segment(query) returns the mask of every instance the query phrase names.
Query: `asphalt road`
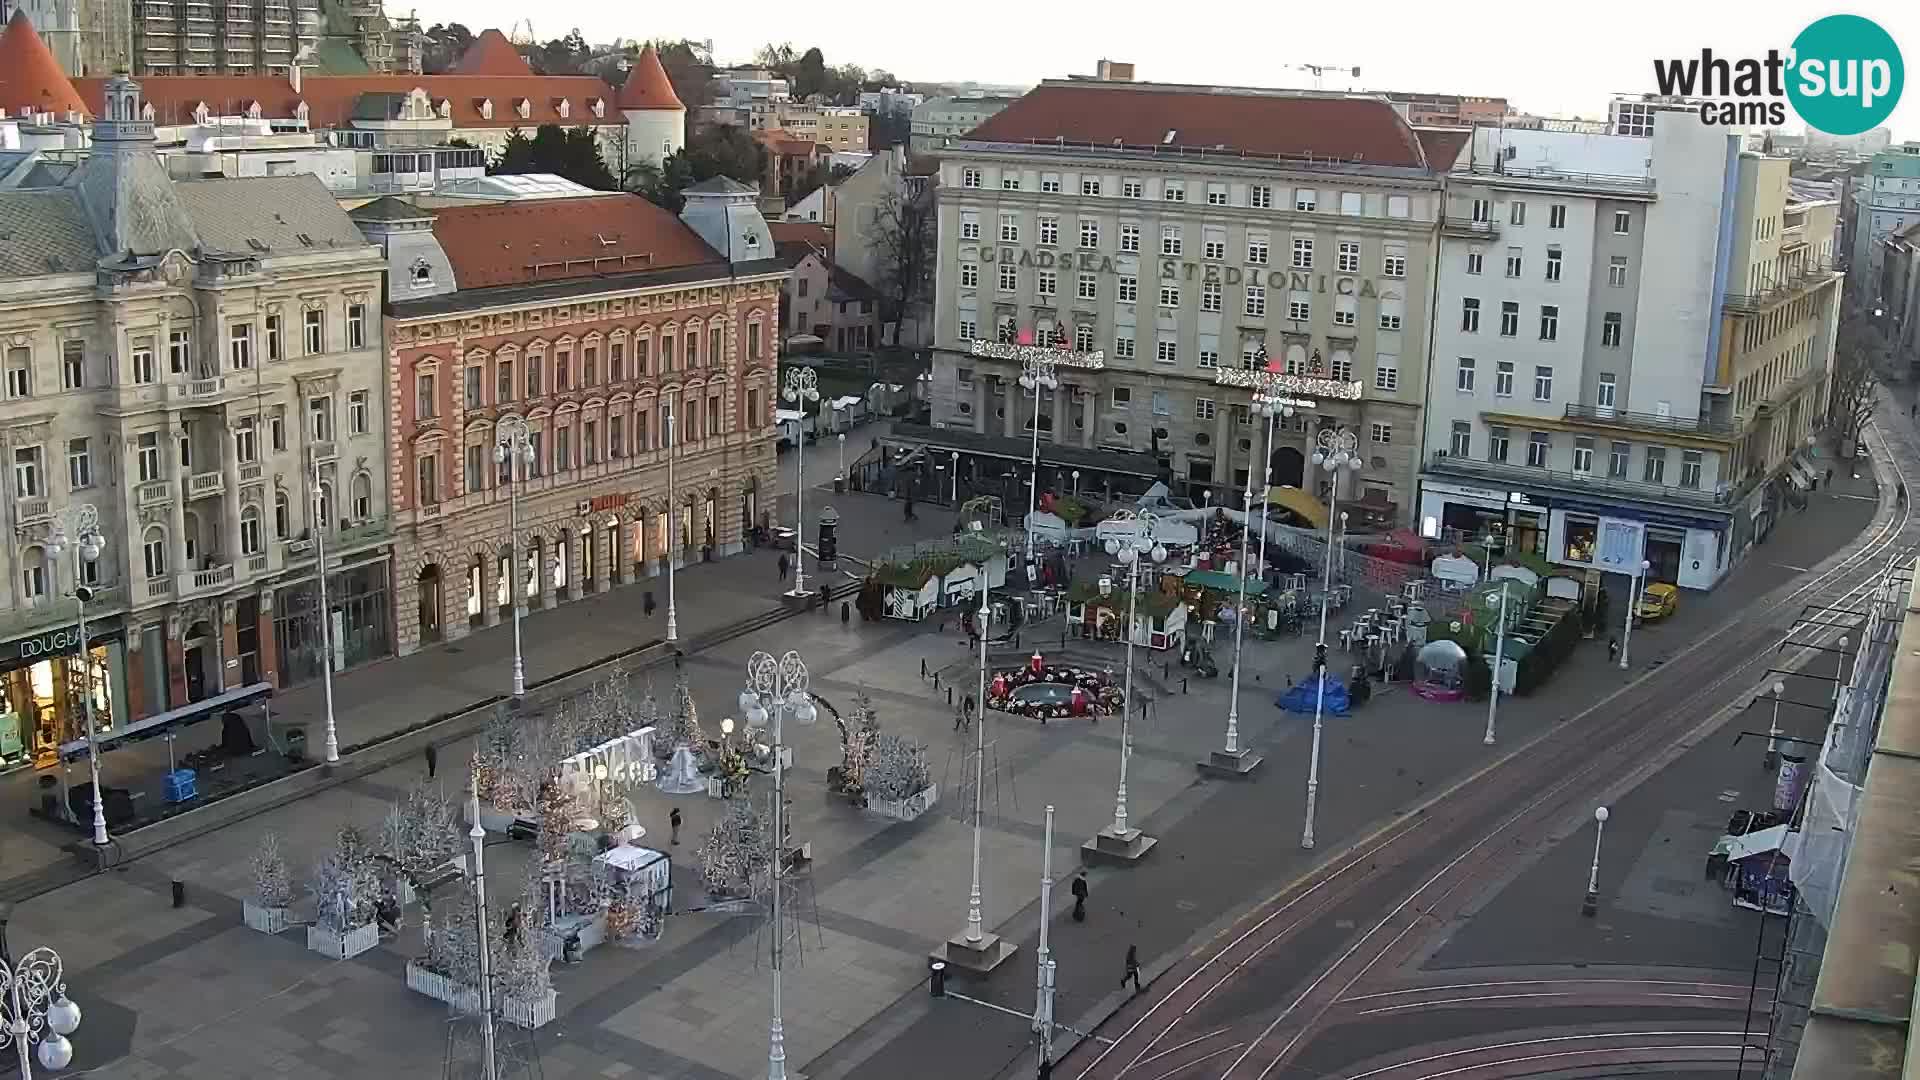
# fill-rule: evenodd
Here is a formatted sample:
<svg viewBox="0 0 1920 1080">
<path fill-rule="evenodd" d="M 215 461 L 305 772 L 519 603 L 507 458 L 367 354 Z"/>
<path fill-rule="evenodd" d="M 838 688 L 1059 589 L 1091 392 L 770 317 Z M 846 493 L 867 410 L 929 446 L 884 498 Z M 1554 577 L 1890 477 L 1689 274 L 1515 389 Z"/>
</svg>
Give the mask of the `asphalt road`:
<svg viewBox="0 0 1920 1080">
<path fill-rule="evenodd" d="M 1251 784 L 1199 783 L 1149 826 L 1163 842 L 1145 865 L 1095 877 L 1093 916 L 1085 925 L 1056 919 L 1052 942 L 1060 967 L 1058 1019 L 1105 1015 L 1115 1002 L 1123 952 L 1136 943 L 1155 983 L 1099 1032 L 1114 1036 L 1184 976 L 1181 964 L 1200 933 L 1229 926 L 1251 899 L 1272 895 L 1307 871 L 1340 867 L 1339 848 L 1383 825 L 1391 828 L 1406 810 L 1470 769 L 1464 761 L 1446 773 L 1381 746 L 1345 768 L 1369 768 L 1366 798 L 1342 798 L 1324 789 L 1318 852 L 1300 852 L 1295 841 L 1300 823 L 1298 745 L 1285 741 L 1268 776 Z M 1652 674 L 1571 728 L 1607 723 L 1609 742 L 1659 744 L 1670 741 L 1682 721 L 1701 718 L 1691 694 L 1755 658 L 1797 615 L 1800 601 L 1779 599 L 1789 584 L 1861 526 L 1874 506 L 1866 500 L 1824 496 L 1813 508 L 1823 527 L 1765 544 L 1715 594 L 1687 599 L 1694 633 L 1635 633 L 1635 670 Z M 1421 842 L 1387 868 L 1365 867 L 1365 885 L 1294 928 L 1282 946 L 1248 959 L 1235 986 L 1194 1010 L 1195 1035 L 1210 1030 L 1201 1020 L 1216 1017 L 1229 1024 L 1276 1014 L 1307 972 L 1322 970 L 1364 929 L 1432 874 L 1431 861 L 1445 862 L 1463 848 L 1458 838 L 1485 833 L 1516 794 L 1554 779 L 1516 765 L 1492 798 Z M 923 994 L 904 1000 L 802 1070 L 810 1077 L 980 1078 L 1031 1074 L 1030 1038 L 1024 1020 L 960 1002 L 930 1003 Z M 1020 958 L 983 984 L 957 988 L 1021 1013 L 1032 1009 L 1032 934 L 1026 934 Z M 1558 674 L 1552 691 L 1572 716 L 1619 688 L 1621 675 L 1603 665 L 1590 663 Z M 1681 658 L 1688 639 L 1712 623 L 1728 627 L 1709 645 Z M 1097 1044 L 1085 1044 L 1055 1075 L 1081 1076 Z M 1035 926 L 1038 913 L 1030 909 L 1011 919 L 1011 926 Z M 1551 769 L 1582 772 L 1582 760 L 1561 758 Z M 1643 754 L 1624 766 L 1645 766 Z M 1870 478 L 1856 494 L 1871 494 Z"/>
</svg>

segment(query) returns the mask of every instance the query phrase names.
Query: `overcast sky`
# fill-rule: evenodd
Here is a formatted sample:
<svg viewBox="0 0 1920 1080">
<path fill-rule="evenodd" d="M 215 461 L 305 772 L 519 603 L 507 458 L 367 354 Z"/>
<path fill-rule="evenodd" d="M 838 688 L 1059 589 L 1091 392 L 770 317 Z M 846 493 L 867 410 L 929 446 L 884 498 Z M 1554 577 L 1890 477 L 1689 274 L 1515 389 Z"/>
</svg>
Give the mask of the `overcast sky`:
<svg viewBox="0 0 1920 1080">
<path fill-rule="evenodd" d="M 1787 47 L 1804 26 L 1824 14 L 1851 13 L 1874 18 L 1903 46 L 1909 65 L 1920 61 L 1920 4 L 1879 0 L 1844 8 L 1773 0 L 1620 0 L 1598 5 L 1479 0 L 1450 5 L 1394 0 L 1376 4 L 1212 2 L 1199 5 L 1141 0 L 1036 5 L 1028 0 L 976 0 L 961 6 L 851 0 L 808 8 L 774 0 L 733 0 L 720 9 L 692 3 L 635 5 L 606 0 L 530 6 L 517 0 L 424 0 L 416 11 L 424 24 L 457 19 L 477 31 L 491 24 L 505 30 L 530 13 L 537 38 L 559 37 L 576 26 L 595 43 L 619 37 L 712 40 L 718 62 L 746 61 L 768 39 L 821 47 L 829 63 L 886 69 L 905 79 L 1025 84 L 1071 73 L 1090 73 L 1100 57 L 1133 62 L 1141 80 L 1312 88 L 1314 77 L 1290 64 L 1361 66 L 1359 81 L 1328 79 L 1326 88 L 1430 91 L 1503 96 L 1522 111 L 1559 116 L 1603 117 L 1610 93 L 1653 90 L 1651 62 L 1655 56 L 1696 56 L 1703 45 L 1734 58 Z M 1920 90 L 1909 90 L 1891 120 L 1897 137 L 1920 138 Z"/>
</svg>

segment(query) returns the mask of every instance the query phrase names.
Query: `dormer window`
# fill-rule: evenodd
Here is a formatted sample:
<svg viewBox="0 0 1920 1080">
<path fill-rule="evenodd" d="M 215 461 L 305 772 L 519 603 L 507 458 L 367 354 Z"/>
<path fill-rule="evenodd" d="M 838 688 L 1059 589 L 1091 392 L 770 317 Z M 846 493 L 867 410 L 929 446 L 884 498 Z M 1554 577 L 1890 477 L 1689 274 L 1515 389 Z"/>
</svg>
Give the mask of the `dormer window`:
<svg viewBox="0 0 1920 1080">
<path fill-rule="evenodd" d="M 482 99 L 476 100 L 476 103 L 479 113 L 484 120 L 491 120 L 493 117 L 493 107 L 490 99 Z"/>
<path fill-rule="evenodd" d="M 520 98 L 515 100 L 514 110 L 517 116 L 522 119 L 530 118 L 531 110 L 531 104 L 530 99 L 524 98 Z"/>
<path fill-rule="evenodd" d="M 416 88 L 408 94 L 406 113 L 406 119 L 421 120 L 432 118 L 433 114 L 432 106 L 424 90 L 420 88 Z"/>
<path fill-rule="evenodd" d="M 154 107 L 151 102 L 146 102 L 141 109 L 141 119 L 147 122 L 153 122 L 156 115 Z"/>
<path fill-rule="evenodd" d="M 557 114 L 564 119 L 569 118 L 571 108 L 569 100 L 563 98 L 557 100 L 555 107 Z"/>
<path fill-rule="evenodd" d="M 432 266 L 423 258 L 417 258 L 410 267 L 409 277 L 412 287 L 416 289 L 430 287 L 433 282 Z"/>
<path fill-rule="evenodd" d="M 605 103 L 604 99 L 594 98 L 590 100 L 590 110 L 595 117 L 605 117 Z"/>
<path fill-rule="evenodd" d="M 210 115 L 210 111 L 208 106 L 203 101 L 195 105 L 193 115 L 196 125 L 207 125 Z"/>
<path fill-rule="evenodd" d="M 255 100 L 249 102 L 246 109 L 246 115 L 249 120 L 258 120 L 262 118 L 262 107 L 259 101 Z"/>
<path fill-rule="evenodd" d="M 451 103 L 449 99 L 440 99 L 435 106 L 435 111 L 438 117 L 442 119 L 449 119 L 451 114 Z"/>
<path fill-rule="evenodd" d="M 309 124 L 310 111 L 308 104 L 302 100 L 297 103 L 294 114 L 296 120 L 303 128 Z"/>
</svg>

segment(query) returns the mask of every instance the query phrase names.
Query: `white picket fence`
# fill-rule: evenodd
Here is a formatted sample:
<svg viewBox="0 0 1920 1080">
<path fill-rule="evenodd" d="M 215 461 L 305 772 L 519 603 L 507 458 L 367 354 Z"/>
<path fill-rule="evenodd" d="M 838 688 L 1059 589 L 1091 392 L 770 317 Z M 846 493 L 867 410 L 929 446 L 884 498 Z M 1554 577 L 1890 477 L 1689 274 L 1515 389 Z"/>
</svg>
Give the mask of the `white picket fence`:
<svg viewBox="0 0 1920 1080">
<path fill-rule="evenodd" d="M 477 1014 L 481 1008 L 478 989 L 423 968 L 414 960 L 406 965 L 406 983 L 409 989 L 450 1005 L 461 1012 Z M 529 1001 L 510 995 L 503 995 L 495 999 L 494 1004 L 498 1016 L 517 1026 L 529 1029 L 537 1029 L 553 1021 L 557 1015 L 557 992 L 548 987 L 537 1000 Z"/>
</svg>

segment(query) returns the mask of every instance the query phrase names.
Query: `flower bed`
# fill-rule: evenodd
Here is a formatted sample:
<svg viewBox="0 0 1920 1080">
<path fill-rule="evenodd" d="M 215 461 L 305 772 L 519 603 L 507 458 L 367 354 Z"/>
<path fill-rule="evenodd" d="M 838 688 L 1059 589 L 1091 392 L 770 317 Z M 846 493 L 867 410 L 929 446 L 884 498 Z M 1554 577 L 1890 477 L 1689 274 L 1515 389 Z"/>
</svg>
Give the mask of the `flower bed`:
<svg viewBox="0 0 1920 1080">
<path fill-rule="evenodd" d="M 276 935 L 285 931 L 289 926 L 289 909 L 283 906 L 275 907 L 262 906 L 251 900 L 244 900 L 243 905 L 243 922 L 247 927 L 263 933 Z"/>
<path fill-rule="evenodd" d="M 422 967 L 417 961 L 409 961 L 406 967 L 406 983 L 408 988 L 462 1011 L 477 1014 L 481 1008 L 478 989 Z M 496 1012 L 502 1018 L 522 1028 L 537 1029 L 553 1021 L 557 1014 L 557 993 L 550 987 L 532 1002 L 510 995 L 503 995 L 494 1001 Z"/>
<path fill-rule="evenodd" d="M 1030 664 L 1020 668 L 997 672 L 990 685 L 987 704 L 1002 712 L 1039 719 L 1065 718 L 1077 715 L 1099 716 L 1115 713 L 1120 709 L 1124 695 L 1105 671 L 1062 665 L 1036 667 Z M 1021 700 L 1018 692 L 1025 686 L 1047 685 L 1080 690 L 1084 696 L 1084 708 L 1077 711 L 1073 705 L 1055 702 Z"/>
<path fill-rule="evenodd" d="M 892 801 L 869 797 L 865 807 L 872 812 L 881 816 L 905 822 L 913 821 L 931 809 L 938 802 L 938 784 L 932 784 L 904 800 Z"/>
<path fill-rule="evenodd" d="M 375 948 L 379 942 L 378 924 L 370 923 L 349 929 L 346 933 L 340 934 L 317 924 L 308 926 L 308 948 L 316 953 L 336 959 L 349 959 Z"/>
</svg>

